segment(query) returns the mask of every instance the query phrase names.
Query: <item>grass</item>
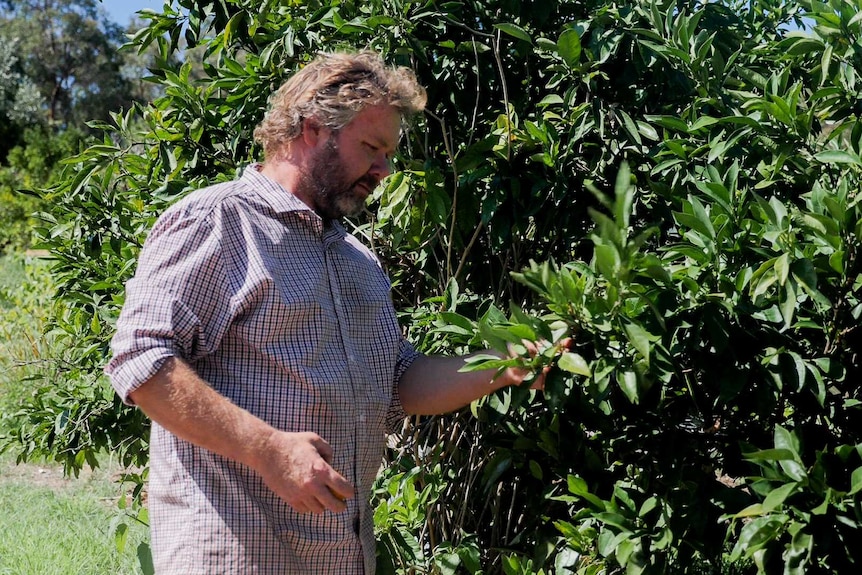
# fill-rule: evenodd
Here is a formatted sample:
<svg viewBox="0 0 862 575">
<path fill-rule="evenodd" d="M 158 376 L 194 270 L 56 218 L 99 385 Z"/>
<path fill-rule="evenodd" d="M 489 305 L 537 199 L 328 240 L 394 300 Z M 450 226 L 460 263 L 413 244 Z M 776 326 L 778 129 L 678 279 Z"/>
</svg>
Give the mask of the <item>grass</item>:
<svg viewBox="0 0 862 575">
<path fill-rule="evenodd" d="M 65 478 L 59 465 L 46 463 L 15 465 L 14 447 L 0 458 L 0 575 L 128 575 L 142 573 L 137 554 L 138 546 L 147 541 L 147 527 L 130 519 L 122 521 L 128 525 L 127 539 L 121 551 L 116 544 L 115 527 L 123 517 L 117 503 L 121 488 L 113 478 L 120 469 L 106 457 L 105 469 L 82 472 L 80 478 Z M 51 358 L 52 341 L 43 332 L 51 301 L 51 286 L 47 263 L 18 254 L 0 257 L 0 415 L 14 413 L 18 404 L 31 393 L 33 381 Z"/>
<path fill-rule="evenodd" d="M 12 408 L 29 389 L 27 382 L 29 378 L 37 375 L 41 364 L 50 358 L 51 338 L 42 335 L 51 301 L 51 285 L 47 262 L 19 254 L 12 254 L 0 257 L 0 407 L 5 412 Z"/>
<path fill-rule="evenodd" d="M 97 470 L 75 479 L 64 478 L 58 466 L 16 465 L 12 456 L 7 454 L 0 458 L 0 537 L 0 575 L 38 574 L 43 575 L 129 575 L 141 573 L 136 550 L 147 538 L 147 528 L 140 524 L 132 524 L 123 551 L 118 550 L 113 532 L 119 511 L 116 503 L 118 487 L 107 470 Z"/>
</svg>

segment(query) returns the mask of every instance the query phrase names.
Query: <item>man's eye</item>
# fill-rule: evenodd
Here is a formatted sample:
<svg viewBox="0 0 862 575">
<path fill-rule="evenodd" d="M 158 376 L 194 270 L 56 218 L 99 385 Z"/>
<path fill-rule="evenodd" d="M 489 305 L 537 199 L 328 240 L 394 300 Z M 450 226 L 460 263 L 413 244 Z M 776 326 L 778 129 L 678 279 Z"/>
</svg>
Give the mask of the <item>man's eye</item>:
<svg viewBox="0 0 862 575">
<path fill-rule="evenodd" d="M 377 146 L 368 142 L 365 142 L 365 146 L 370 149 L 370 150 L 376 152 L 378 149 L 379 151 L 379 146 Z"/>
</svg>

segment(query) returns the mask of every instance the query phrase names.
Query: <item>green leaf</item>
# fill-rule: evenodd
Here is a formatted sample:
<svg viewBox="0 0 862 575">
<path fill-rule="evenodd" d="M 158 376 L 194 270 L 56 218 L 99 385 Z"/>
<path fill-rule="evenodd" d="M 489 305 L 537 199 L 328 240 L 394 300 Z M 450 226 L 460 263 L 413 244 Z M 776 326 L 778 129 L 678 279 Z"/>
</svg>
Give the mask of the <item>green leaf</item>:
<svg viewBox="0 0 862 575">
<path fill-rule="evenodd" d="M 605 512 L 601 513 L 594 514 L 595 519 L 607 525 L 619 528 L 625 531 L 629 531 L 632 526 L 631 521 L 621 514 L 612 512 Z"/>
<path fill-rule="evenodd" d="M 798 283 L 809 296 L 823 309 L 827 309 L 831 307 L 831 302 L 817 288 L 817 273 L 812 261 L 805 259 L 794 261 L 791 265 L 791 272 Z"/>
<path fill-rule="evenodd" d="M 473 575 L 481 573 L 481 557 L 478 548 L 474 545 L 466 545 L 462 543 L 458 549 L 459 556 L 464 566 L 471 575 Z"/>
<path fill-rule="evenodd" d="M 449 331 L 455 333 L 460 333 L 464 335 L 472 335 L 475 330 L 475 323 L 465 317 L 453 312 L 441 312 L 439 315 L 441 321 L 445 323 L 445 327 L 454 328 L 458 331 L 450 330 Z"/>
<path fill-rule="evenodd" d="M 791 326 L 797 306 L 797 301 L 796 282 L 791 279 L 785 286 L 782 299 L 780 306 L 781 314 L 784 320 L 785 329 Z"/>
<path fill-rule="evenodd" d="M 544 474 L 541 466 L 538 462 L 534 460 L 530 460 L 528 465 L 532 476 L 539 480 L 542 480 Z"/>
<path fill-rule="evenodd" d="M 458 372 L 468 372 L 492 369 L 501 369 L 518 365 L 518 359 L 502 359 L 498 356 L 487 354 L 476 354 L 465 358 L 465 365 L 460 368 Z"/>
<path fill-rule="evenodd" d="M 651 340 L 655 338 L 641 326 L 632 322 L 626 321 L 623 326 L 629 341 L 643 358 L 649 361 L 651 346 Z"/>
<path fill-rule="evenodd" d="M 690 126 L 689 131 L 691 132 L 695 132 L 709 126 L 719 123 L 720 119 L 708 116 L 701 116 Z"/>
<path fill-rule="evenodd" d="M 767 513 L 772 511 L 782 504 L 786 498 L 799 488 L 798 483 L 788 483 L 770 492 L 766 497 L 762 505 L 763 512 Z"/>
<path fill-rule="evenodd" d="M 441 575 L 455 575 L 461 562 L 459 555 L 456 553 L 446 553 L 435 556 L 435 563 Z"/>
<path fill-rule="evenodd" d="M 615 222 L 623 233 L 628 227 L 632 209 L 634 194 L 634 188 L 631 183 L 631 172 L 627 162 L 623 162 L 618 170 L 615 182 L 615 191 L 614 212 Z"/>
<path fill-rule="evenodd" d="M 820 60 L 821 68 L 821 73 L 820 84 L 822 85 L 826 83 L 829 76 L 829 71 L 831 63 L 833 51 L 832 44 L 827 44 L 824 49 Z M 862 15 L 861 11 L 857 16 Z"/>
<path fill-rule="evenodd" d="M 748 506 L 742 510 L 732 516 L 732 518 L 737 519 L 759 516 L 763 515 L 764 510 L 762 503 L 755 503 Z"/>
<path fill-rule="evenodd" d="M 711 239 L 714 234 L 711 224 L 707 225 L 699 218 L 692 214 L 674 211 L 672 214 L 677 223 L 682 226 L 689 228 L 702 235 L 705 241 Z"/>
<path fill-rule="evenodd" d="M 639 404 L 639 392 L 636 373 L 633 371 L 624 371 L 621 376 L 617 378 L 621 389 L 632 404 Z"/>
<path fill-rule="evenodd" d="M 570 547 L 566 547 L 559 551 L 556 556 L 554 562 L 554 568 L 556 573 L 561 575 L 565 573 L 572 572 L 579 562 L 582 554 Z"/>
<path fill-rule="evenodd" d="M 557 41 L 557 51 L 568 66 L 575 66 L 579 62 L 582 50 L 580 36 L 576 29 L 567 29 L 561 33 Z"/>
<path fill-rule="evenodd" d="M 125 548 L 128 538 L 128 525 L 123 522 L 117 525 L 114 532 L 114 540 L 117 551 L 121 553 L 124 552 Z"/>
<path fill-rule="evenodd" d="M 775 259 L 774 267 L 778 280 L 779 284 L 783 286 L 786 282 L 788 277 L 790 268 L 789 265 L 789 257 L 787 253 L 785 253 Z"/>
<path fill-rule="evenodd" d="M 781 515 L 771 515 L 756 518 L 744 526 L 730 556 L 731 561 L 737 561 L 743 557 L 750 558 L 760 549 L 768 543 L 779 536 L 788 517 Z"/>
<path fill-rule="evenodd" d="M 848 493 L 850 495 L 854 495 L 862 490 L 862 467 L 858 467 L 858 468 L 854 470 L 851 476 L 851 482 L 850 480 L 851 487 Z"/>
<path fill-rule="evenodd" d="M 780 425 L 776 425 L 774 432 L 774 442 L 776 449 L 783 449 L 791 452 L 796 460 L 799 460 L 799 440 L 795 433 Z"/>
<path fill-rule="evenodd" d="M 513 37 L 531 44 L 533 43 L 532 39 L 528 32 L 522 27 L 512 23 L 499 23 L 494 25 L 494 27 Z"/>
<path fill-rule="evenodd" d="M 783 557 L 785 565 L 784 570 L 784 575 L 806 575 L 808 572 L 807 565 L 810 560 L 814 542 L 813 536 L 803 531 L 803 525 L 799 523 L 795 523 L 787 530 L 792 533 L 792 538 L 790 544 L 785 550 Z"/>
<path fill-rule="evenodd" d="M 247 11 L 239 11 L 232 16 L 225 27 L 224 36 L 224 47 L 229 48 L 233 40 L 233 38 L 237 30 L 241 28 L 247 14 Z"/>
<path fill-rule="evenodd" d="M 591 370 L 586 360 L 579 354 L 571 352 L 564 352 L 560 357 L 557 364 L 559 368 L 565 371 L 588 377 L 591 375 Z"/>
<path fill-rule="evenodd" d="M 142 542 L 136 547 L 136 553 L 139 565 L 144 575 L 155 575 L 155 569 L 152 558 L 150 546 L 146 543 Z"/>
<path fill-rule="evenodd" d="M 657 115 L 644 115 L 645 120 L 658 125 L 667 129 L 687 134 L 689 131 L 689 127 L 687 123 L 681 119 L 675 116 Z"/>
<path fill-rule="evenodd" d="M 519 343 L 523 340 L 534 342 L 538 339 L 537 335 L 533 328 L 529 325 L 523 323 L 511 325 L 506 327 L 506 330 L 511 334 L 513 343 Z"/>
<path fill-rule="evenodd" d="M 536 106 L 543 107 L 549 106 L 560 105 L 565 104 L 565 102 L 559 95 L 555 94 L 549 94 L 542 99 Z"/>
<path fill-rule="evenodd" d="M 795 454 L 793 451 L 786 449 L 768 449 L 745 453 L 742 455 L 747 459 L 753 461 L 761 460 L 772 461 L 790 461 L 795 460 Z"/>
<path fill-rule="evenodd" d="M 808 36 L 792 36 L 781 42 L 781 46 L 786 53 L 793 55 L 805 54 L 811 52 L 820 52 L 824 46 L 823 40 Z"/>
<path fill-rule="evenodd" d="M 659 141 L 661 138 L 658 133 L 653 126 L 646 122 L 640 120 L 636 120 L 637 128 L 641 135 L 648 139 L 652 141 Z"/>
<path fill-rule="evenodd" d="M 638 145 L 642 145 L 642 142 L 637 126 L 634 121 L 624 110 L 621 109 L 617 111 L 623 121 L 623 126 L 625 130 L 629 135 Z"/>
<path fill-rule="evenodd" d="M 832 150 L 828 150 L 815 154 L 814 159 L 822 163 L 837 164 L 849 164 L 862 166 L 862 161 L 859 156 L 848 151 Z"/>
<path fill-rule="evenodd" d="M 698 182 L 696 185 L 698 189 L 702 191 L 707 196 L 715 201 L 729 214 L 733 213 L 731 206 L 731 193 L 725 186 L 720 183 L 710 182 Z"/>
</svg>

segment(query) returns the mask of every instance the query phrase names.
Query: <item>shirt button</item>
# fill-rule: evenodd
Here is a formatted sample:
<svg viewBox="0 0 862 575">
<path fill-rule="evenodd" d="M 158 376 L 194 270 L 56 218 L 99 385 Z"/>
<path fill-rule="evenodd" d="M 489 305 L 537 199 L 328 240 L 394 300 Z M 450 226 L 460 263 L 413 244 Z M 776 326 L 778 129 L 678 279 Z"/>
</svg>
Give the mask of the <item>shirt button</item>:
<svg viewBox="0 0 862 575">
<path fill-rule="evenodd" d="M 363 423 L 366 421 L 366 417 L 365 414 L 360 414 L 359 419 L 359 421 Z"/>
</svg>

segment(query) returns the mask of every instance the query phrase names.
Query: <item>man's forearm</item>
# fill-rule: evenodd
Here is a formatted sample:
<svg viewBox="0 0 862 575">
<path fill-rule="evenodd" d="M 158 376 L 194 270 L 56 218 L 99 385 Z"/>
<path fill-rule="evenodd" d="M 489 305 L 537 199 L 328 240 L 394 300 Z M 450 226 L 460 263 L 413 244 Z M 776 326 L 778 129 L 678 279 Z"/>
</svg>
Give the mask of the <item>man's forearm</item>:
<svg viewBox="0 0 862 575">
<path fill-rule="evenodd" d="M 155 375 L 129 395 L 147 416 L 178 437 L 213 452 L 255 468 L 259 459 L 266 451 L 265 445 L 269 437 L 275 430 L 263 421 L 232 403 L 205 383 L 186 363 L 176 358 L 170 358 Z"/>
<path fill-rule="evenodd" d="M 354 497 L 354 487 L 331 466 L 332 448 L 326 441 L 315 433 L 279 431 L 251 413 L 235 405 L 208 385 L 183 361 L 172 358 L 149 380 L 131 394 L 131 398 L 148 416 L 177 437 L 254 469 L 272 491 L 299 512 L 321 513 L 326 510 L 340 512 L 346 509 L 345 500 Z"/>
<path fill-rule="evenodd" d="M 424 356 L 417 359 L 404 374 L 399 385 L 400 400 L 405 411 L 413 415 L 427 415 L 447 413 L 458 409 L 503 387 L 519 383 L 523 377 L 515 377 L 510 369 L 505 371 L 495 380 L 496 369 L 471 372 L 459 372 L 465 364 L 465 357 L 446 357 Z"/>
</svg>

